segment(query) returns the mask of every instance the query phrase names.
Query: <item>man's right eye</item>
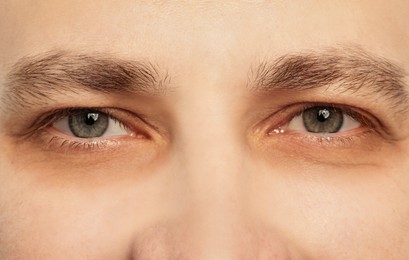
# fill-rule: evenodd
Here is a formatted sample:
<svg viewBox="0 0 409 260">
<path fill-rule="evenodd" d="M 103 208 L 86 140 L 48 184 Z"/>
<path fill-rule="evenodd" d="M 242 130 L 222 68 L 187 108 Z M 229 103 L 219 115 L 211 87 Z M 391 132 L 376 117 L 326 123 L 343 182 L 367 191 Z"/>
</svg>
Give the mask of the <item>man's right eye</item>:
<svg viewBox="0 0 409 260">
<path fill-rule="evenodd" d="M 52 125 L 55 129 L 67 135 L 68 135 L 80 138 L 94 138 L 107 137 L 127 135 L 131 135 L 133 134 L 123 123 L 116 119 L 103 112 L 96 110 L 82 109 L 78 109 L 73 111 L 68 115 L 59 120 Z"/>
<path fill-rule="evenodd" d="M 70 150 L 80 150 L 86 152 L 91 151 L 106 150 L 107 148 L 116 149 L 122 147 L 129 147 L 129 145 L 139 145 L 148 143 L 143 141 L 148 141 L 159 138 L 152 126 L 143 120 L 137 115 L 131 112 L 117 108 L 66 108 L 53 112 L 42 119 L 38 119 L 31 135 L 38 138 L 43 145 L 46 144 L 45 148 L 66 153 Z"/>
</svg>

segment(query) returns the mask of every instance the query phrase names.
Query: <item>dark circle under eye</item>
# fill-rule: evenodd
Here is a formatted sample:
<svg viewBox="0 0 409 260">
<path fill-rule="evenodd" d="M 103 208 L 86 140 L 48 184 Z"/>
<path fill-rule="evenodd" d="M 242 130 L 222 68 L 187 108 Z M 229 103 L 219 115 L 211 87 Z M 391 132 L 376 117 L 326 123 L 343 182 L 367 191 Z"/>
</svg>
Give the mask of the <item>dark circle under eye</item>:
<svg viewBox="0 0 409 260">
<path fill-rule="evenodd" d="M 79 110 L 79 111 L 68 117 L 68 121 L 70 130 L 76 137 L 85 138 L 92 138 L 101 137 L 106 131 L 108 127 L 109 123 L 109 116 L 101 112 L 89 110 Z"/>
<path fill-rule="evenodd" d="M 308 132 L 317 133 L 334 133 L 338 132 L 341 128 L 343 124 L 343 112 L 339 109 L 332 107 L 317 106 L 307 109 L 302 113 L 302 117 L 304 126 Z"/>
</svg>

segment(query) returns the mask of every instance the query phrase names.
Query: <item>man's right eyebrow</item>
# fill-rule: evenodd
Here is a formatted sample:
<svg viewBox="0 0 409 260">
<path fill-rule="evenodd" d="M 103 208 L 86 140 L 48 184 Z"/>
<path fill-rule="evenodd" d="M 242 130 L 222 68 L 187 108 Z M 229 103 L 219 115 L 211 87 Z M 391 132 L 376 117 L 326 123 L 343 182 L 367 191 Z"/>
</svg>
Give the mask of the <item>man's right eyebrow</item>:
<svg viewBox="0 0 409 260">
<path fill-rule="evenodd" d="M 29 107 L 43 102 L 48 100 L 52 100 L 56 93 L 65 93 L 69 92 L 80 93 L 80 91 L 93 91 L 105 93 L 134 93 L 144 95 L 157 95 L 165 92 L 165 86 L 169 79 L 167 73 L 162 73 L 158 67 L 148 62 L 141 62 L 116 58 L 110 55 L 100 53 L 91 55 L 71 52 L 67 51 L 54 51 L 28 57 L 21 58 L 12 68 L 8 74 L 6 80 L 5 93 L 2 97 L 3 105 Z"/>
</svg>

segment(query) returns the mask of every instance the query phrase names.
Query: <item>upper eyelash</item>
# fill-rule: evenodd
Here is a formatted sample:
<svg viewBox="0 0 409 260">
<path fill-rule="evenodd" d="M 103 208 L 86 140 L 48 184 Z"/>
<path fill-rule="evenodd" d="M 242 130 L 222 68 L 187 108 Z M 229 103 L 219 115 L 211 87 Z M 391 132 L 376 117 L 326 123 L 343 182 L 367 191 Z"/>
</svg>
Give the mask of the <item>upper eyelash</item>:
<svg viewBox="0 0 409 260">
<path fill-rule="evenodd" d="M 34 123 L 32 131 L 28 137 L 35 135 L 38 135 L 45 142 L 48 149 L 59 150 L 63 152 L 68 150 L 87 151 L 96 151 L 103 150 L 114 144 L 117 145 L 119 141 L 115 139 L 99 138 L 77 138 L 70 140 L 70 139 L 48 133 L 46 129 L 51 126 L 57 121 L 69 116 L 77 113 L 82 110 L 89 110 L 104 113 L 113 120 L 120 124 L 120 125 L 126 129 L 130 129 L 124 122 L 118 119 L 108 110 L 112 108 L 101 108 L 81 107 L 77 108 L 70 108 L 55 110 L 48 113 Z"/>
<path fill-rule="evenodd" d="M 127 127 L 122 121 L 118 119 L 106 108 L 81 107 L 77 107 L 79 108 L 67 108 L 50 111 L 50 112 L 42 116 L 35 121 L 29 126 L 30 132 L 40 130 L 50 126 L 57 121 L 69 116 L 73 115 L 77 112 L 81 110 L 92 110 L 98 112 L 103 113 L 107 115 L 112 119 L 121 124 L 121 128 L 122 127 L 128 128 Z"/>
</svg>

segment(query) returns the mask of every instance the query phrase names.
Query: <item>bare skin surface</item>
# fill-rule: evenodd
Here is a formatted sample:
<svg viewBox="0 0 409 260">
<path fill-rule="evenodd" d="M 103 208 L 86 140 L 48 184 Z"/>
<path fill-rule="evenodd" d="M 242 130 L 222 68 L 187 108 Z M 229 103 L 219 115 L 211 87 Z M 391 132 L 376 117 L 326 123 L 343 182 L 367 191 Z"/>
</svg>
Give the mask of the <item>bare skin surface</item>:
<svg viewBox="0 0 409 260">
<path fill-rule="evenodd" d="M 409 259 L 409 109 L 408 94 L 409 46 L 409 2 L 405 0 L 373 1 L 192 1 L 181 2 L 116 0 L 96 1 L 10 1 L 0 2 L 0 255 L 0 259 Z M 110 134 L 93 138 L 78 138 L 64 127 L 69 116 L 61 110 L 87 108 L 104 112 L 123 125 Z M 344 126 L 333 133 L 312 133 L 303 129 L 300 114 L 312 106 L 336 107 L 343 111 Z"/>
</svg>

